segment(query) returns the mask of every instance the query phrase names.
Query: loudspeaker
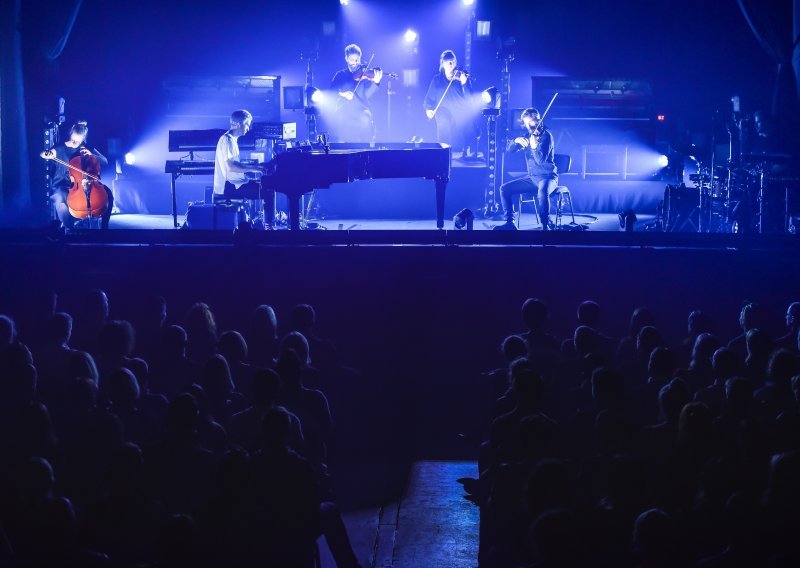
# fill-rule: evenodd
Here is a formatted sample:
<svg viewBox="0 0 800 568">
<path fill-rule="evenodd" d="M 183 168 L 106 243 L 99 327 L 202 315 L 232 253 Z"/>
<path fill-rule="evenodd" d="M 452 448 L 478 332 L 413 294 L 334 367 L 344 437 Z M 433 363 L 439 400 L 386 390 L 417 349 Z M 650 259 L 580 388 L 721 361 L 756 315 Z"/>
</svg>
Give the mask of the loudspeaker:
<svg viewBox="0 0 800 568">
<path fill-rule="evenodd" d="M 248 216 L 244 208 L 241 204 L 234 203 L 228 204 L 206 204 L 202 202 L 194 202 L 189 205 L 186 217 L 186 228 L 200 230 L 225 230 L 232 231 L 238 227 L 241 222 L 249 222 Z"/>
</svg>

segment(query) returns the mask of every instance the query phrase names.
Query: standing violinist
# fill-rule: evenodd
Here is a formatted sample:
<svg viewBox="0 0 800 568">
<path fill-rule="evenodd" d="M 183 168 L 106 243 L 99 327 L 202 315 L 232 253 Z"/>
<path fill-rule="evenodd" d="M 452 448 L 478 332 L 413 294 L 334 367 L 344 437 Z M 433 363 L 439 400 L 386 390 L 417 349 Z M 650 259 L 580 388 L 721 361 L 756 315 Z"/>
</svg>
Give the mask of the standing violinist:
<svg viewBox="0 0 800 568">
<path fill-rule="evenodd" d="M 383 76 L 382 69 L 365 69 L 361 62 L 362 52 L 361 48 L 355 44 L 350 44 L 344 50 L 345 60 L 347 67 L 337 72 L 332 79 L 331 89 L 338 93 L 336 120 L 341 140 L 351 142 L 370 142 L 375 140 L 375 130 L 370 100 L 377 91 Z"/>
<path fill-rule="evenodd" d="M 513 198 L 525 193 L 533 193 L 536 199 L 540 222 L 544 231 L 552 229 L 549 214 L 549 197 L 556 190 L 558 183 L 558 174 L 554 159 L 554 139 L 551 132 L 542 124 L 539 110 L 529 107 L 522 112 L 521 119 L 527 131 L 527 136 L 518 137 L 508 143 L 507 152 L 524 151 L 527 169 L 527 176 L 504 183 L 499 189 L 506 223 L 494 227 L 495 230 L 516 230 L 513 219 L 514 215 Z"/>
<path fill-rule="evenodd" d="M 438 143 L 448 143 L 456 151 L 463 150 L 463 157 L 474 157 L 474 152 L 470 152 L 476 147 L 477 130 L 474 121 L 474 113 L 469 106 L 472 93 L 472 84 L 468 73 L 457 68 L 456 54 L 451 50 L 444 50 L 440 57 L 439 71 L 430 82 L 423 104 L 427 117 L 436 121 Z"/>
<path fill-rule="evenodd" d="M 98 161 L 101 167 L 106 167 L 109 161 L 95 148 L 89 149 L 86 144 L 86 139 L 88 135 L 88 123 L 84 121 L 78 121 L 71 127 L 68 140 L 40 154 L 42 158 L 50 160 L 56 158 L 67 163 L 76 156 L 94 156 Z M 64 228 L 71 229 L 76 219 L 70 214 L 67 202 L 67 197 L 70 189 L 73 185 L 69 168 L 54 161 L 54 171 L 52 177 L 52 190 L 51 199 L 54 205 L 56 213 Z M 107 230 L 113 206 L 113 195 L 109 187 L 102 184 L 107 194 L 108 202 L 104 213 L 101 218 L 101 227 Z"/>
</svg>

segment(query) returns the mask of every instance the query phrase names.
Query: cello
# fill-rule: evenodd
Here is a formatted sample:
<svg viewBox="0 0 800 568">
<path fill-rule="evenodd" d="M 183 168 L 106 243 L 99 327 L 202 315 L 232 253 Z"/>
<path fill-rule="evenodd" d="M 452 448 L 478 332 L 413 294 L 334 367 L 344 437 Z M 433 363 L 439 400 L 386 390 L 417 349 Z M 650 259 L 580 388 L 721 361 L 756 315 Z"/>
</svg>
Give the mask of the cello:
<svg viewBox="0 0 800 568">
<path fill-rule="evenodd" d="M 98 158 L 90 153 L 76 155 L 67 162 L 54 156 L 47 157 L 43 155 L 45 159 L 51 160 L 68 168 L 72 185 L 68 191 L 67 200 L 67 206 L 70 214 L 75 218 L 80 219 L 102 217 L 108 206 L 108 196 L 106 188 L 100 181 L 100 171 L 101 167 Z"/>
</svg>

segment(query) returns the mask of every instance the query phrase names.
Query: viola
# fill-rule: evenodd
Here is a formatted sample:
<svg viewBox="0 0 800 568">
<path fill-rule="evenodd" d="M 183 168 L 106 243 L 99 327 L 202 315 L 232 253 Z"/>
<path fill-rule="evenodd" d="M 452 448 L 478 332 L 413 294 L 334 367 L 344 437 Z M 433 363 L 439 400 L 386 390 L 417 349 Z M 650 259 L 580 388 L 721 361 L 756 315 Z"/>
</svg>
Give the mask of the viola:
<svg viewBox="0 0 800 568">
<path fill-rule="evenodd" d="M 71 185 L 67 197 L 67 204 L 70 214 L 78 219 L 101 217 L 105 213 L 108 206 L 108 195 L 104 186 L 100 181 L 100 173 L 101 165 L 97 157 L 91 154 L 78 154 L 66 162 L 56 157 L 45 157 L 68 168 L 69 168 Z"/>
<path fill-rule="evenodd" d="M 464 70 L 459 68 L 455 68 L 457 69 L 454 69 L 452 80 L 456 80 L 460 81 L 462 77 L 467 78 L 465 79 L 469 80 L 471 76 L 471 74 Z"/>
</svg>

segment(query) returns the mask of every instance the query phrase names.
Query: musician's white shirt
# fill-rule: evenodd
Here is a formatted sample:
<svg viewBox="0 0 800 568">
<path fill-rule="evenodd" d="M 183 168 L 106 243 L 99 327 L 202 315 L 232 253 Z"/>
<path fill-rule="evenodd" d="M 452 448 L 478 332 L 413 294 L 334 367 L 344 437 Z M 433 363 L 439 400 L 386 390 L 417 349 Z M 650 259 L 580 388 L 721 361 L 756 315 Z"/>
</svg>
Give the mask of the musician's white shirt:
<svg viewBox="0 0 800 568">
<path fill-rule="evenodd" d="M 227 132 L 221 136 L 216 147 L 214 177 L 214 193 L 220 195 L 224 194 L 225 181 L 227 181 L 234 185 L 237 189 L 242 185 L 246 183 L 247 179 L 244 173 L 229 171 L 228 160 L 240 161 L 240 156 L 237 139 L 230 134 L 230 132 Z"/>
</svg>

